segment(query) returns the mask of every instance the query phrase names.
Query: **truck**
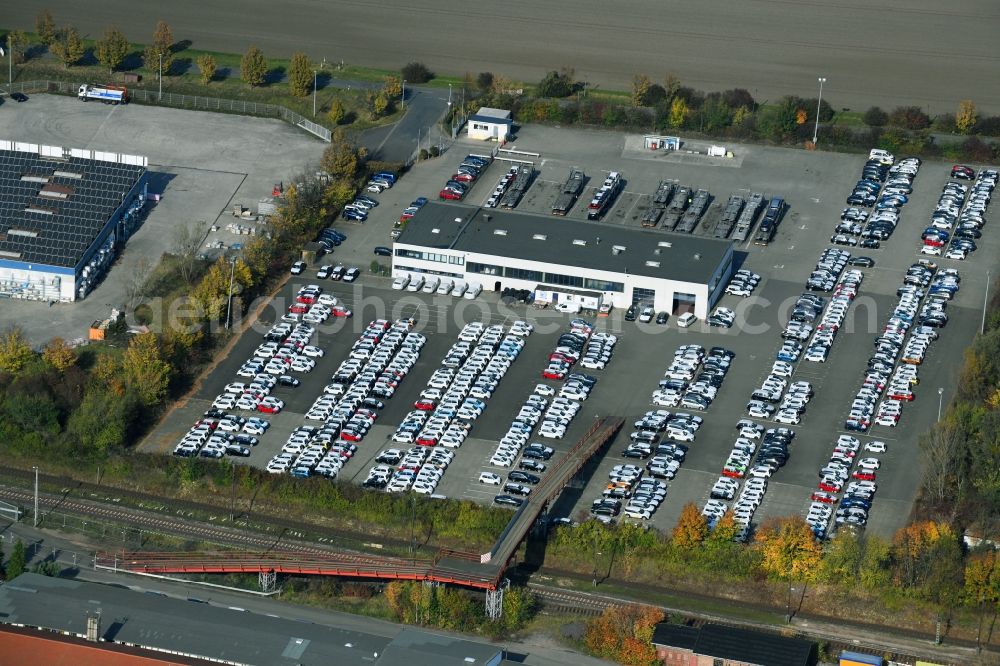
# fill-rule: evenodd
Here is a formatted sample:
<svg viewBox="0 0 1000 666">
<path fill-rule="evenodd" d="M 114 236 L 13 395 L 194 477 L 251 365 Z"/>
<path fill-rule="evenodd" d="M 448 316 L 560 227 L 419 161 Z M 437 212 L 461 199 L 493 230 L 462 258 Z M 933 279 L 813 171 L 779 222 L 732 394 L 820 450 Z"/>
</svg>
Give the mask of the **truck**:
<svg viewBox="0 0 1000 666">
<path fill-rule="evenodd" d="M 523 164 L 516 167 L 516 171 L 512 170 L 514 177 L 508 186 L 507 190 L 499 200 L 499 207 L 507 209 L 513 209 L 520 201 L 529 186 L 534 174 L 534 170 L 532 165 Z"/>
<path fill-rule="evenodd" d="M 732 235 L 733 239 L 740 242 L 745 241 L 750 237 L 754 224 L 762 206 L 764 199 L 763 194 L 759 193 L 752 193 L 747 200 L 742 212 L 739 217 Z"/>
<path fill-rule="evenodd" d="M 727 238 L 734 227 L 739 217 L 744 205 L 744 198 L 738 194 L 733 194 L 730 197 L 720 220 L 716 227 L 714 235 L 716 238 L 723 239 Z"/>
<path fill-rule="evenodd" d="M 82 101 L 96 100 L 104 102 L 106 104 L 127 104 L 129 100 L 129 95 L 126 87 L 109 85 L 103 86 L 84 84 L 79 87 L 78 94 L 78 98 Z"/>
<path fill-rule="evenodd" d="M 677 232 L 692 233 L 709 205 L 710 199 L 710 195 L 708 191 L 700 188 L 695 194 L 688 208 L 683 215 L 676 229 Z"/>
<path fill-rule="evenodd" d="M 764 246 L 768 245 L 774 236 L 784 210 L 784 200 L 779 197 L 772 197 L 769 202 L 759 226 L 757 233 L 754 240 L 754 244 Z"/>
<path fill-rule="evenodd" d="M 552 207 L 552 213 L 555 215 L 566 216 L 572 207 L 583 188 L 586 178 L 584 172 L 578 169 L 571 169 L 570 173 Z"/>
<path fill-rule="evenodd" d="M 683 186 L 678 188 L 671 200 L 670 204 L 665 211 L 662 220 L 662 224 L 663 228 L 672 231 L 676 228 L 678 223 L 691 201 L 691 189 Z"/>
<path fill-rule="evenodd" d="M 641 226 L 646 227 L 656 227 L 660 219 L 668 205 L 675 186 L 673 182 L 661 180 L 654 194 L 650 205 L 643 215 L 640 221 Z"/>
<path fill-rule="evenodd" d="M 623 187 L 623 181 L 620 173 L 612 171 L 604 181 L 602 185 L 595 193 L 588 205 L 588 219 L 593 220 L 600 219 L 610 208 Z"/>
</svg>

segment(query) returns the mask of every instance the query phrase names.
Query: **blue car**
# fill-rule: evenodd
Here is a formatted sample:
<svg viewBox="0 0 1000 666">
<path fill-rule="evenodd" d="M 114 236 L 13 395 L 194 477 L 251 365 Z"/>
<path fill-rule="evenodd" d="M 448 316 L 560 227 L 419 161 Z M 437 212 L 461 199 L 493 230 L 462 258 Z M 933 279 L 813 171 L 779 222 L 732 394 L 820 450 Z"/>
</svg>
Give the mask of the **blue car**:
<svg viewBox="0 0 1000 666">
<path fill-rule="evenodd" d="M 425 197 L 419 197 L 412 202 L 410 206 L 419 208 L 424 206 L 429 200 Z"/>
<path fill-rule="evenodd" d="M 342 214 L 342 218 L 349 220 L 363 222 L 367 220 L 367 216 L 357 211 L 351 210 L 345 210 Z"/>
</svg>

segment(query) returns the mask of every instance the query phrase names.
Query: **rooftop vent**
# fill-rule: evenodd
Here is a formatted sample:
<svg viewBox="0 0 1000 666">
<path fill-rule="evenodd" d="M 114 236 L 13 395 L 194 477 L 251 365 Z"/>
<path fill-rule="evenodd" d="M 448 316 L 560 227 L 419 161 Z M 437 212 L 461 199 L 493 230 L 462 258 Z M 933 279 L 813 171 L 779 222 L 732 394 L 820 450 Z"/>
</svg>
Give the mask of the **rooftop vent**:
<svg viewBox="0 0 1000 666">
<path fill-rule="evenodd" d="M 657 243 L 658 247 L 663 247 L 668 248 L 672 247 L 672 243 L 668 241 L 661 241 Z"/>
<path fill-rule="evenodd" d="M 453 220 L 457 223 L 461 223 L 463 221 L 461 217 L 457 217 Z"/>
<path fill-rule="evenodd" d="M 485 222 L 489 222 L 491 219 L 491 215 L 489 214 L 485 214 L 484 213 L 483 218 Z"/>
<path fill-rule="evenodd" d="M 535 234 L 531 237 L 535 240 L 543 240 L 541 241 L 547 240 L 547 236 L 544 234 Z"/>
<path fill-rule="evenodd" d="M 19 179 L 24 182 L 49 183 L 49 177 L 41 175 L 22 175 Z"/>
<path fill-rule="evenodd" d="M 493 234 L 496 235 L 502 236 L 506 236 L 508 232 L 507 231 L 506 229 L 494 229 Z"/>
<path fill-rule="evenodd" d="M 646 261 L 645 264 L 648 267 L 652 267 L 656 268 L 660 267 L 660 262 L 658 261 Z"/>
<path fill-rule="evenodd" d="M 699 253 L 695 253 L 693 256 L 694 260 L 699 260 L 701 259 L 701 255 Z"/>
<path fill-rule="evenodd" d="M 626 246 L 618 245 L 614 245 L 612 248 L 612 252 L 614 255 L 618 255 L 625 251 L 626 250 Z"/>
<path fill-rule="evenodd" d="M 22 236 L 25 237 L 35 238 L 39 235 L 34 231 L 12 228 L 7 231 L 8 235 Z"/>
<path fill-rule="evenodd" d="M 440 233 L 440 229 L 438 228 L 432 228 L 431 233 L 435 234 L 439 234 Z"/>
<path fill-rule="evenodd" d="M 20 252 L 4 250 L 0 250 L 0 257 L 5 257 L 9 258 L 18 259 L 22 256 Z"/>
<path fill-rule="evenodd" d="M 587 244 L 586 240 L 578 239 L 574 239 L 572 242 L 573 245 L 582 246 L 586 246 Z"/>
<path fill-rule="evenodd" d="M 61 170 L 55 170 L 53 173 L 54 176 L 76 179 L 83 179 L 83 174 L 76 172 L 67 171 Z"/>
<path fill-rule="evenodd" d="M 29 213 L 37 213 L 47 215 L 53 215 L 55 211 L 48 209 L 42 208 L 35 206 L 29 206 L 24 209 L 24 212 Z"/>
</svg>

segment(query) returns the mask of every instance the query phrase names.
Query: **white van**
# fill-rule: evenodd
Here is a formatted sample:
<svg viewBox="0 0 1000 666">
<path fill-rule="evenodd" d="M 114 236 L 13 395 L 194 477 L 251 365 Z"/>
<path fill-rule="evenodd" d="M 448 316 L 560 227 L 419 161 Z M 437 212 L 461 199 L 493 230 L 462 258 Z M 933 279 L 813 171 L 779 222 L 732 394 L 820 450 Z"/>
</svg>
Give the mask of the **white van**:
<svg viewBox="0 0 1000 666">
<path fill-rule="evenodd" d="M 435 293 L 438 288 L 440 283 L 440 279 L 436 276 L 431 276 L 427 278 L 427 279 L 422 289 L 423 293 Z"/>
<path fill-rule="evenodd" d="M 452 292 L 452 296 L 457 298 L 462 297 L 466 293 L 468 286 L 464 281 L 460 280 L 456 280 Z"/>
<path fill-rule="evenodd" d="M 692 313 L 688 312 L 681 315 L 677 319 L 677 325 L 685 328 L 690 326 L 697 321 L 697 317 Z"/>
<path fill-rule="evenodd" d="M 556 303 L 555 310 L 559 312 L 566 313 L 576 314 L 580 312 L 582 308 L 579 303 L 571 302 L 565 302 L 561 303 Z"/>
<path fill-rule="evenodd" d="M 453 281 L 447 278 L 442 278 L 438 287 L 436 293 L 442 295 L 446 295 L 450 293 L 454 285 Z"/>
<path fill-rule="evenodd" d="M 392 290 L 403 290 L 409 285 L 410 281 L 410 277 L 409 273 L 402 273 L 395 278 L 392 284 Z"/>
<path fill-rule="evenodd" d="M 885 165 L 891 166 L 894 162 L 894 156 L 886 150 L 878 149 L 871 149 L 869 156 L 869 160 L 876 160 Z"/>
<path fill-rule="evenodd" d="M 422 288 L 425 281 L 423 276 L 418 274 L 413 276 L 408 286 L 407 285 L 407 290 L 411 292 L 419 292 Z"/>
<path fill-rule="evenodd" d="M 474 299 L 479 296 L 483 292 L 483 288 L 481 284 L 477 282 L 473 282 L 468 285 L 468 288 L 463 297 L 470 300 Z"/>
</svg>

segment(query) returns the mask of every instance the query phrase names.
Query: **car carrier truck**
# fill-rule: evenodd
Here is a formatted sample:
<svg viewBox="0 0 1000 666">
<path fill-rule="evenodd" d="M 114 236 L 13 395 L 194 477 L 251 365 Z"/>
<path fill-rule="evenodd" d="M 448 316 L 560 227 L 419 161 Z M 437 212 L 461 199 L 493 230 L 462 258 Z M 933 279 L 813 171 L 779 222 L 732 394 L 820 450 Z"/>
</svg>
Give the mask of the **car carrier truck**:
<svg viewBox="0 0 1000 666">
<path fill-rule="evenodd" d="M 583 171 L 576 169 L 572 169 L 552 207 L 552 213 L 556 215 L 566 216 L 572 207 L 583 188 L 586 179 Z"/>
<path fill-rule="evenodd" d="M 107 104 L 127 104 L 129 100 L 128 90 L 124 87 L 114 86 L 99 86 L 84 84 L 79 87 L 78 98 L 83 101 L 96 100 L 101 101 Z"/>
</svg>

